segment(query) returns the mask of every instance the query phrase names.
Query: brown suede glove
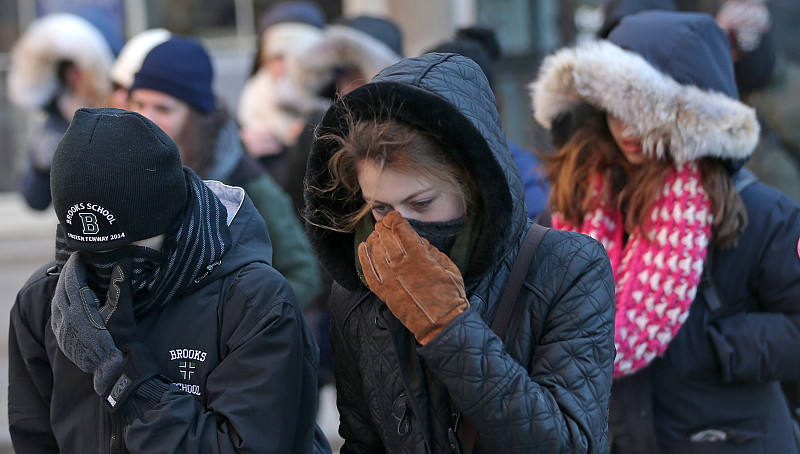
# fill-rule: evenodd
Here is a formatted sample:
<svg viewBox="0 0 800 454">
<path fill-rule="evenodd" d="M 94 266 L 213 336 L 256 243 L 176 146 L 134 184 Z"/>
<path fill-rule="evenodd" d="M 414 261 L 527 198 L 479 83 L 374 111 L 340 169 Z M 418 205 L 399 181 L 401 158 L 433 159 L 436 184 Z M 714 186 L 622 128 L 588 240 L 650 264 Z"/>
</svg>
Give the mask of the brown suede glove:
<svg viewBox="0 0 800 454">
<path fill-rule="evenodd" d="M 423 345 L 438 334 L 447 324 L 469 306 L 465 293 L 463 279 L 459 270 L 449 258 L 416 233 L 407 221 L 396 212 L 391 212 L 380 222 L 376 223 L 375 229 L 364 242 L 359 245 L 358 254 L 365 278 L 371 290 L 384 301 L 392 312 L 415 336 L 418 342 Z"/>
</svg>

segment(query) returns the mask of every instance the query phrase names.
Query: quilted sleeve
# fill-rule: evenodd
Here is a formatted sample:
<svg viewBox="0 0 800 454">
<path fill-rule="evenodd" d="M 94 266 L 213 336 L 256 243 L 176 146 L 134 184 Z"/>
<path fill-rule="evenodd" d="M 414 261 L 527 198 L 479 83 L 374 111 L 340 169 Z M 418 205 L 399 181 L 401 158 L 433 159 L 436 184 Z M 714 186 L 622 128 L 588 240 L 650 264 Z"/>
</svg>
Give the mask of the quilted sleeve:
<svg viewBox="0 0 800 454">
<path fill-rule="evenodd" d="M 483 452 L 526 453 L 534 452 L 567 453 L 601 453 L 607 450 L 607 412 L 613 362 L 614 284 L 609 259 L 602 246 L 585 236 L 552 230 L 548 235 L 560 235 L 557 241 L 539 247 L 525 286 L 535 284 L 526 304 L 528 324 L 509 334 L 516 337 L 509 342 L 532 342 L 532 354 L 527 364 L 521 364 L 506 352 L 503 343 L 472 307 L 454 320 L 434 339 L 419 350 L 429 368 L 447 388 L 456 406 L 478 429 L 477 444 Z"/>
<path fill-rule="evenodd" d="M 384 453 L 385 449 L 378 433 L 372 425 L 365 398 L 362 391 L 363 386 L 358 365 L 358 359 L 350 347 L 352 345 L 360 345 L 356 335 L 347 336 L 338 309 L 341 305 L 332 303 L 331 328 L 331 345 L 334 358 L 334 373 L 337 391 L 337 405 L 340 416 L 339 434 L 345 441 L 340 451 L 342 454 L 349 453 Z M 340 289 L 332 291 L 332 295 L 342 295 L 344 291 Z M 348 325 L 352 330 L 356 327 Z"/>
</svg>

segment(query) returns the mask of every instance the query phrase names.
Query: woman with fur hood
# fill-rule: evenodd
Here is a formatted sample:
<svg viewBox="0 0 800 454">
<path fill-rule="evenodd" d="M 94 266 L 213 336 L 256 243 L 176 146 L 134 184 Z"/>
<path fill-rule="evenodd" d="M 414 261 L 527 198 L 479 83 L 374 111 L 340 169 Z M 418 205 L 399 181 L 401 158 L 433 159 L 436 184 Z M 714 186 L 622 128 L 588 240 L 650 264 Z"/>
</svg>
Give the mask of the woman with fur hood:
<svg viewBox="0 0 800 454">
<path fill-rule="evenodd" d="M 308 163 L 305 192 L 307 231 L 319 258 L 335 282 L 331 300 L 331 339 L 343 453 L 454 453 L 463 452 L 486 453 L 606 453 L 607 407 L 613 357 L 613 281 L 607 256 L 598 242 L 584 235 L 552 229 L 544 233 L 531 261 L 511 272 L 532 223 L 526 214 L 521 177 L 505 139 L 492 91 L 478 64 L 457 54 L 433 53 L 401 61 L 382 70 L 373 80 L 342 97 L 324 114 Z M 516 312 L 500 312 L 501 294 L 508 284 L 517 302 Z M 493 322 L 498 313 L 506 313 L 511 321 L 506 336 L 496 333 Z M 516 292 L 508 281 L 520 282 Z"/>
<path fill-rule="evenodd" d="M 609 420 L 611 453 L 795 453 L 790 415 L 778 381 L 800 379 L 800 207 L 791 199 L 740 170 L 758 142 L 759 128 L 754 111 L 738 100 L 728 39 L 711 17 L 704 14 L 649 11 L 624 17 L 606 39 L 560 50 L 545 60 L 532 87 L 535 120 L 551 130 L 556 153 L 545 162 L 551 186 L 550 206 L 553 226 L 589 234 L 604 244 L 613 264 L 616 283 L 615 361 Z"/>
<path fill-rule="evenodd" d="M 44 114 L 44 123 L 28 144 L 27 161 L 20 179 L 20 191 L 28 205 L 35 210 L 45 210 L 51 205 L 50 182 L 50 167 L 53 154 L 57 144 L 66 131 L 74 113 L 79 107 L 99 107 L 105 105 L 111 92 L 109 73 L 115 54 L 121 45 L 110 24 L 110 20 L 101 12 L 92 8 L 82 10 L 84 16 L 70 13 L 57 13 L 44 16 L 31 23 L 12 49 L 8 85 L 8 97 L 15 105 Z"/>
</svg>

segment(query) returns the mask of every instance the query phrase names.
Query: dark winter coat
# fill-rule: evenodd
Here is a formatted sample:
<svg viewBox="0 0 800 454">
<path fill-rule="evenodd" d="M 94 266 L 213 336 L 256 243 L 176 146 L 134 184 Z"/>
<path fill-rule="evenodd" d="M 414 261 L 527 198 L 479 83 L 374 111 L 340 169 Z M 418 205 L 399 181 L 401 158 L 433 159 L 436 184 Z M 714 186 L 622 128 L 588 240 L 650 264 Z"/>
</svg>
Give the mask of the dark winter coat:
<svg viewBox="0 0 800 454">
<path fill-rule="evenodd" d="M 724 249 L 711 248 L 707 263 L 723 307 L 710 311 L 702 282 L 685 321 L 663 355 L 638 372 L 613 382 L 609 420 L 612 454 L 660 453 L 761 453 L 788 454 L 797 452 L 779 380 L 800 380 L 800 208 L 792 199 L 757 181 L 740 192 L 747 211 L 748 225 L 735 247 Z M 731 173 L 736 172 L 752 152 L 760 134 L 754 111 L 738 100 L 727 38 L 708 15 L 681 13 L 647 12 L 625 17 L 609 35 L 610 42 L 591 43 L 554 54 L 533 86 L 536 119 L 543 123 L 555 119 L 586 103 L 615 115 L 642 137 L 643 143 L 667 145 L 662 151 L 680 162 L 712 157 L 721 159 Z"/>
<path fill-rule="evenodd" d="M 209 150 L 213 155 L 213 165 L 201 178 L 217 180 L 230 185 L 242 187 L 246 192 L 266 223 L 273 250 L 271 265 L 286 278 L 294 291 L 301 308 L 309 304 L 322 290 L 319 268 L 308 241 L 304 235 L 302 224 L 290 198 L 265 169 L 256 160 L 249 156 L 239 138 L 237 127 L 233 121 L 229 121 L 218 133 L 214 150 Z M 223 111 L 218 111 L 217 115 L 223 115 Z"/>
<path fill-rule="evenodd" d="M 50 178 L 50 166 L 53 154 L 57 145 L 68 128 L 69 123 L 58 110 L 55 101 L 44 109 L 46 116 L 45 123 L 33 138 L 28 148 L 28 160 L 20 177 L 19 188 L 21 194 L 30 208 L 37 210 L 45 210 L 51 205 Z"/>
<path fill-rule="evenodd" d="M 762 183 L 756 183 L 741 191 L 748 213 L 749 223 L 736 248 L 711 251 L 712 278 L 722 304 L 721 309 L 711 310 L 705 294 L 701 291 L 691 305 L 689 316 L 663 356 L 653 361 L 647 371 L 649 392 L 642 394 L 636 377 L 615 381 L 612 396 L 612 432 L 624 437 L 636 438 L 654 433 L 661 453 L 763 453 L 788 454 L 796 451 L 788 410 L 778 381 L 800 379 L 800 207 L 788 197 Z M 702 441 L 703 435 L 710 436 L 709 429 L 722 430 L 726 435 L 725 440 Z M 625 452 L 656 452 L 633 449 Z"/>
<path fill-rule="evenodd" d="M 547 182 L 546 177 L 539 168 L 540 164 L 539 159 L 533 152 L 513 143 L 509 143 L 509 148 L 512 152 L 513 158 L 521 174 L 524 191 L 524 196 L 528 217 L 534 220 L 540 214 L 547 204 L 547 200 L 549 195 L 549 186 Z"/>
<path fill-rule="evenodd" d="M 604 453 L 607 449 L 606 431 L 607 405 L 613 356 L 613 282 L 608 258 L 600 244 L 584 235 L 552 230 L 545 235 L 534 258 L 522 290 L 522 308 L 511 321 L 506 345 L 489 327 L 523 235 L 530 223 L 526 216 L 521 179 L 506 142 L 490 87 L 476 63 L 455 54 L 429 54 L 385 68 L 372 82 L 342 98 L 348 109 L 363 118 L 389 115 L 436 134 L 475 179 L 480 192 L 478 203 L 484 211 L 482 229 L 464 280 L 471 306 L 422 348 L 417 345 L 412 335 L 376 296 L 361 283 L 355 269 L 354 236 L 309 225 L 312 245 L 335 281 L 345 289 L 343 297 L 332 300 L 332 340 L 340 416 L 340 433 L 346 440 L 341 452 L 447 453 L 447 429 L 455 426 L 453 412 L 470 421 L 478 430 L 475 453 L 583 452 Z M 308 187 L 323 187 L 331 178 L 325 165 L 333 150 L 328 142 L 317 140 L 309 160 Z M 313 223 L 317 209 L 328 206 L 349 213 L 355 206 L 344 206 L 337 195 L 306 191 L 307 214 Z M 343 103 L 338 103 L 324 116 L 320 133 L 337 127 Z M 381 113 L 371 110 L 378 99 L 389 109 Z"/>
<path fill-rule="evenodd" d="M 270 266 L 271 248 L 265 226 L 245 191 L 216 183 L 215 190 L 227 207 L 233 245 L 213 271 L 162 308 L 137 321 L 138 336 L 151 351 L 163 376 L 172 383 L 171 388 L 153 408 L 124 429 L 124 441 L 129 453 L 170 452 L 232 452 L 287 453 L 311 452 L 316 412 L 317 348 L 287 281 Z M 36 271 L 19 293 L 11 312 L 10 342 L 9 419 L 12 442 L 17 453 L 108 453 L 110 443 L 105 406 L 93 389 L 92 376 L 79 370 L 60 350 L 50 325 L 50 303 L 60 271 L 51 264 Z"/>
</svg>

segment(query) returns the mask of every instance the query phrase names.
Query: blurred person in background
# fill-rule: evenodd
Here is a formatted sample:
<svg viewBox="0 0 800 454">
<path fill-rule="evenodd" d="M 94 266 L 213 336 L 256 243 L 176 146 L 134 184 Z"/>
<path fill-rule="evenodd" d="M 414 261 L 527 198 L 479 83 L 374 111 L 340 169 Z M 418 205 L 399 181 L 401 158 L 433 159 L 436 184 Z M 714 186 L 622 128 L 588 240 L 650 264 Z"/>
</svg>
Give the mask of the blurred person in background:
<svg viewBox="0 0 800 454">
<path fill-rule="evenodd" d="M 113 91 L 110 103 L 110 107 L 128 110 L 130 89 L 135 74 L 139 69 L 146 55 L 156 46 L 170 39 L 172 34 L 167 30 L 162 28 L 144 30 L 128 40 L 113 63 L 110 72 L 110 76 L 113 87 Z"/>
<path fill-rule="evenodd" d="M 306 126 L 298 138 L 295 146 L 288 150 L 286 171 L 279 180 L 302 213 L 303 205 L 303 179 L 314 136 L 314 129 L 324 113 L 334 100 L 365 84 L 381 70 L 399 61 L 403 54 L 403 36 L 398 26 L 392 20 L 370 16 L 358 16 L 350 18 L 339 18 L 326 28 L 320 38 L 297 48 L 287 55 L 286 66 L 289 88 L 281 97 L 282 104 L 301 114 L 306 120 Z"/>
<path fill-rule="evenodd" d="M 334 100 L 365 84 L 382 69 L 400 60 L 403 52 L 403 39 L 401 31 L 394 22 L 384 18 L 368 16 L 359 16 L 351 18 L 339 18 L 326 28 L 320 38 L 296 48 L 286 56 L 287 80 L 291 88 L 281 94 L 281 102 L 305 118 L 306 125 L 295 144 L 286 151 L 286 168 L 279 180 L 292 199 L 299 213 L 304 211 L 304 178 L 308 159 L 315 136 L 315 130 L 325 111 Z M 333 360 L 330 344 L 330 312 L 329 299 L 332 280 L 322 266 L 324 292 L 305 310 L 320 346 L 320 372 L 321 386 L 333 381 Z"/>
<path fill-rule="evenodd" d="M 178 144 L 183 163 L 204 179 L 220 180 L 224 183 L 244 188 L 267 224 L 272 246 L 271 264 L 289 281 L 302 308 L 320 292 L 320 276 L 314 255 L 304 234 L 302 226 L 289 197 L 247 152 L 240 139 L 236 123 L 212 91 L 213 71 L 209 54 L 198 41 L 174 36 L 168 40 L 156 46 L 147 54 L 130 87 L 130 109 L 142 114 L 157 124 Z"/>
<path fill-rule="evenodd" d="M 551 187 L 549 206 L 554 227 L 588 234 L 604 243 L 614 269 L 616 298 L 614 381 L 611 388 L 609 434 L 612 454 L 719 452 L 734 453 L 796 453 L 792 420 L 779 382 L 800 377 L 800 205 L 741 168 L 758 144 L 760 130 L 754 109 L 739 101 L 728 37 L 708 14 L 665 11 L 645 11 L 623 17 L 605 39 L 559 50 L 545 59 L 532 86 L 534 118 L 550 131 L 556 153 L 543 160 Z"/>
<path fill-rule="evenodd" d="M 735 76 L 742 100 L 756 109 L 762 127 L 760 145 L 747 165 L 761 180 L 776 187 L 800 203 L 800 64 L 785 58 L 776 45 L 772 31 L 772 18 L 765 2 L 758 0 L 729 0 L 724 2 L 715 17 L 718 24 L 727 33 L 731 45 Z"/>
<path fill-rule="evenodd" d="M 281 179 L 285 169 L 287 148 L 293 146 L 306 124 L 305 118 L 280 103 L 281 92 L 286 89 L 286 55 L 294 49 L 319 39 L 322 34 L 326 21 L 323 11 L 315 2 L 306 0 L 292 0 L 278 3 L 265 12 L 259 23 L 258 44 L 251 75 L 241 91 L 236 117 L 239 124 L 241 137 L 249 153 L 261 163 L 274 178 Z"/>
<path fill-rule="evenodd" d="M 20 191 L 28 205 L 35 210 L 46 210 L 51 202 L 49 171 L 53 153 L 58 142 L 66 130 L 75 111 L 81 107 L 98 107 L 107 105 L 111 91 L 109 73 L 114 57 L 121 47 L 121 42 L 109 19 L 100 12 L 93 9 L 85 9 L 82 15 L 67 13 L 56 13 L 41 17 L 32 22 L 12 48 L 8 80 L 8 96 L 13 104 L 41 114 L 44 118 L 43 126 L 33 134 L 27 147 L 27 157 L 20 179 Z"/>
<path fill-rule="evenodd" d="M 452 52 L 468 57 L 477 63 L 483 71 L 489 81 L 490 87 L 495 88 L 495 64 L 501 57 L 500 45 L 493 30 L 477 26 L 457 30 L 455 37 L 431 47 L 427 52 Z M 546 179 L 539 169 L 539 159 L 532 151 L 510 141 L 508 144 L 522 176 L 528 215 L 531 219 L 535 219 L 546 205 L 548 193 L 548 188 Z"/>
</svg>

